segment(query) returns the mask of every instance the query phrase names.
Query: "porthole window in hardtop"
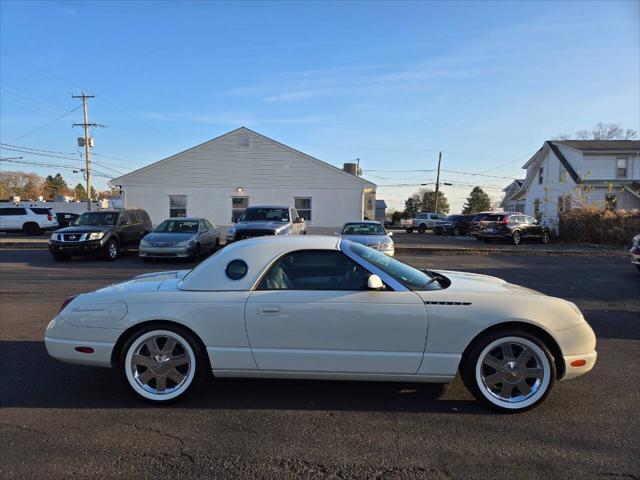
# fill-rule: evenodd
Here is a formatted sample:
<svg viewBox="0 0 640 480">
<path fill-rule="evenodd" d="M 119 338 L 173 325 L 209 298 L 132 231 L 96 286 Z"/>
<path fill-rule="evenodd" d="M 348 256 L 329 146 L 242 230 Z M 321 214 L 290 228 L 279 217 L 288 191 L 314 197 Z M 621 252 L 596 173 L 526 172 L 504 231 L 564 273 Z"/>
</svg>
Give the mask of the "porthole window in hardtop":
<svg viewBox="0 0 640 480">
<path fill-rule="evenodd" d="M 228 278 L 232 280 L 238 280 L 244 277 L 248 270 L 248 266 L 244 261 L 240 260 L 232 260 L 227 266 L 225 271 Z"/>
</svg>

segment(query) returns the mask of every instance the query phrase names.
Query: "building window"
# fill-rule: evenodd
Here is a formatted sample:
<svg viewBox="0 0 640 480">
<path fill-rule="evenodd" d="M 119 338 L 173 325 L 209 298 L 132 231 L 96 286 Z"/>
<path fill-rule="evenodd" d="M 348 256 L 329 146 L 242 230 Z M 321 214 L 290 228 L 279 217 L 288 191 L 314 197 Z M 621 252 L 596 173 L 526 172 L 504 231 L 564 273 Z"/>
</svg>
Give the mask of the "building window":
<svg viewBox="0 0 640 480">
<path fill-rule="evenodd" d="M 534 202 L 534 216 L 539 220 L 541 216 L 540 205 L 541 207 L 541 200 L 539 199 L 535 199 Z"/>
<path fill-rule="evenodd" d="M 608 210 L 615 210 L 617 207 L 617 196 L 614 194 L 607 194 L 605 197 L 605 208 Z"/>
<path fill-rule="evenodd" d="M 558 199 L 558 214 L 564 213 L 568 212 L 571 208 L 571 202 L 572 202 L 570 193 L 562 196 L 561 195 Z"/>
<path fill-rule="evenodd" d="M 544 168 L 542 167 L 540 167 L 538 173 L 538 182 L 539 184 L 543 184 L 544 176 Z"/>
<path fill-rule="evenodd" d="M 249 205 L 249 197 L 232 197 L 232 222 L 236 222 L 238 219 Z"/>
<path fill-rule="evenodd" d="M 237 137 L 238 146 L 247 147 L 250 145 L 250 139 L 249 135 L 244 133 L 240 133 Z"/>
<path fill-rule="evenodd" d="M 617 158 L 616 161 L 616 177 L 619 178 L 626 178 L 627 176 L 628 164 L 627 158 Z"/>
<path fill-rule="evenodd" d="M 312 199 L 308 197 L 302 198 L 294 198 L 295 207 L 300 217 L 304 218 L 305 222 L 311 222 L 312 216 L 311 203 Z"/>
<path fill-rule="evenodd" d="M 182 217 L 187 217 L 187 195 L 169 195 L 169 218 Z"/>
<path fill-rule="evenodd" d="M 559 175 L 558 179 L 560 183 L 561 183 L 565 182 L 566 176 L 566 171 L 562 163 L 559 163 Z"/>
</svg>

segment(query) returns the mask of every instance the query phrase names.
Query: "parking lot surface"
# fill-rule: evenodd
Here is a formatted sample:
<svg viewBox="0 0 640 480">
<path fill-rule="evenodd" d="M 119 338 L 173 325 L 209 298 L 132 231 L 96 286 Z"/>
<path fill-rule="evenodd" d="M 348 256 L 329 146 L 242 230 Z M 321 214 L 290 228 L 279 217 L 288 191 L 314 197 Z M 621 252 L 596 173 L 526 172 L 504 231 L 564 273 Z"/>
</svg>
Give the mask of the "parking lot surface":
<svg viewBox="0 0 640 480">
<path fill-rule="evenodd" d="M 640 478 L 640 275 L 625 257 L 608 256 L 552 257 L 501 256 L 422 256 L 398 258 L 420 267 L 464 270 L 492 275 L 577 303 L 598 335 L 599 361 L 591 374 L 557 386 L 543 405 L 525 414 L 495 414 L 476 403 L 458 380 L 450 385 L 310 381 L 224 380 L 210 381 L 185 402 L 163 407 L 149 406 L 132 397 L 114 370 L 60 364 L 47 356 L 42 340 L 44 328 L 68 295 L 88 291 L 150 271 L 191 267 L 188 263 L 143 263 L 133 254 L 112 263 L 87 258 L 56 264 L 45 250 L 0 250 L 0 478 L 164 478 L 169 477 L 276 478 Z"/>
</svg>

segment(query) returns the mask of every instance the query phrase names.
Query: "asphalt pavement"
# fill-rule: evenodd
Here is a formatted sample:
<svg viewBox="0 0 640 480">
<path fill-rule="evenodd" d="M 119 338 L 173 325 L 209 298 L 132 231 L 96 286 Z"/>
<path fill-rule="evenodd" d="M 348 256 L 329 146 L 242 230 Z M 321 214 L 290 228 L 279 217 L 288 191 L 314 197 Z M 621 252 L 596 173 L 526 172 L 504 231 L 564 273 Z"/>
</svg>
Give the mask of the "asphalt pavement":
<svg viewBox="0 0 640 480">
<path fill-rule="evenodd" d="M 185 402 L 163 407 L 149 406 L 132 397 L 113 370 L 63 364 L 48 357 L 42 342 L 43 330 L 66 296 L 93 289 L 149 271 L 191 267 L 189 263 L 143 263 L 132 254 L 112 263 L 87 258 L 57 264 L 43 250 L 0 250 L 0 478 L 201 478 L 591 478 L 640 479 L 640 273 L 622 256 L 556 256 L 548 257 L 463 255 L 399 257 L 413 265 L 438 269 L 454 269 L 489 274 L 577 303 L 598 335 L 599 360 L 594 370 L 584 377 L 557 385 L 543 405 L 523 414 L 497 414 L 476 403 L 458 380 L 447 386 L 418 384 L 263 380 L 211 380 Z"/>
</svg>

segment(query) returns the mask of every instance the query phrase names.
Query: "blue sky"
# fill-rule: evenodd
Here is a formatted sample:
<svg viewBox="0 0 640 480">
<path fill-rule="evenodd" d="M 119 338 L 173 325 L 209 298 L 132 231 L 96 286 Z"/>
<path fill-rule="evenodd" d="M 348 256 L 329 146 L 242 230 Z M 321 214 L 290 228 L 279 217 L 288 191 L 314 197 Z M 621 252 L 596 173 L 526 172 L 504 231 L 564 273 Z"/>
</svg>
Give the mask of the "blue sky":
<svg viewBox="0 0 640 480">
<path fill-rule="evenodd" d="M 3 143 L 66 153 L 76 152 L 75 139 L 81 132 L 70 125 L 81 120 L 81 109 L 40 129 L 79 104 L 69 96 L 83 90 L 97 95 L 90 103 L 90 120 L 108 126 L 94 131 L 96 157 L 104 173 L 124 172 L 168 156 L 243 125 L 335 165 L 359 158 L 366 177 L 381 185 L 377 194 L 397 209 L 418 184 L 433 181 L 434 173 L 411 171 L 435 169 L 439 149 L 443 151 L 443 169 L 521 178 L 521 164 L 549 137 L 588 128 L 601 121 L 640 129 L 640 2 L 294 2 L 122 2 L 1 2 L 0 137 Z M 486 190 L 498 199 L 507 179 L 446 173 L 441 177 L 455 186 L 444 188 L 454 211 L 459 210 L 472 183 L 493 187 Z M 68 165 L 74 161 L 2 151 L 2 157 L 22 155 L 25 160 Z M 49 173 L 56 168 L 16 166 L 10 168 Z M 62 171 L 72 185 L 81 180 L 81 175 Z M 94 179 L 104 189 L 107 179 Z"/>
</svg>

